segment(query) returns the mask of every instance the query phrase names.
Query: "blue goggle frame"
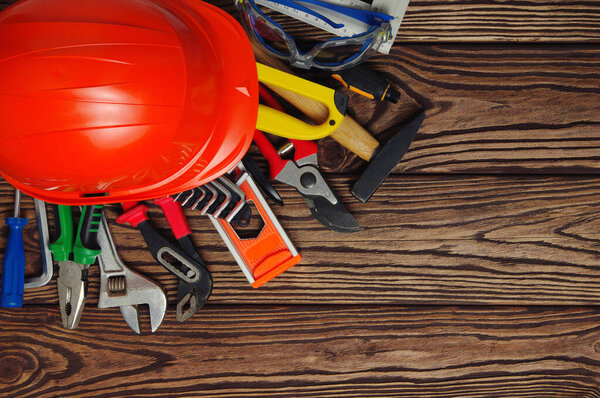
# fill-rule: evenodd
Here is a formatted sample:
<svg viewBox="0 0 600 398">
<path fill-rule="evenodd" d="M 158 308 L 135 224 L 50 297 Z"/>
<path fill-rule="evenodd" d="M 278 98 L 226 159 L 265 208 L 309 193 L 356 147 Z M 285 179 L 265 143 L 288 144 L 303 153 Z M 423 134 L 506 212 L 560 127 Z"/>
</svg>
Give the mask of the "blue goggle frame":
<svg viewBox="0 0 600 398">
<path fill-rule="evenodd" d="M 369 10 L 356 9 L 323 2 L 318 0 L 305 0 L 301 2 L 317 5 L 370 25 L 366 32 L 352 36 L 332 38 L 316 45 L 310 51 L 304 52 L 300 51 L 293 37 L 286 32 L 279 24 L 267 15 L 256 5 L 254 0 L 237 0 L 236 5 L 244 15 L 245 27 L 249 34 L 257 40 L 272 54 L 280 58 L 287 59 L 291 65 L 307 69 L 313 66 L 323 69 L 332 70 L 338 70 L 353 66 L 364 58 L 368 50 L 375 50 L 381 43 L 389 38 L 391 28 L 389 22 L 394 18 L 389 15 Z M 315 59 L 319 53 L 327 48 L 349 46 L 361 45 L 360 50 L 351 56 L 346 58 L 339 62 L 325 62 Z M 267 42 L 255 28 L 257 17 L 267 24 L 285 43 L 290 53 L 284 53 L 268 44 Z M 290 7 L 317 17 L 336 29 L 345 26 L 333 21 L 293 0 L 270 0 L 281 5 Z"/>
</svg>

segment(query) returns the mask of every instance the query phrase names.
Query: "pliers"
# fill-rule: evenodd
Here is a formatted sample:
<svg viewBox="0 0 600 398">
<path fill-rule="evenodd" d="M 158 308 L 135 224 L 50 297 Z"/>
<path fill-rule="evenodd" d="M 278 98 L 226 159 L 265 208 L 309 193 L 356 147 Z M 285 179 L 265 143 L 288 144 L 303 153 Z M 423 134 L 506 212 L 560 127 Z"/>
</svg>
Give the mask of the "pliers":
<svg viewBox="0 0 600 398">
<path fill-rule="evenodd" d="M 176 317 L 178 321 L 185 321 L 206 303 L 212 291 L 212 277 L 194 246 L 190 236 L 191 232 L 179 203 L 175 202 L 170 197 L 164 199 L 161 207 L 179 243 L 179 247 L 169 242 L 151 226 L 147 213 L 148 207 L 137 202 L 122 203 L 124 213 L 117 218 L 117 223 L 121 224 L 128 223 L 134 227 L 139 228 L 154 259 L 178 278 L 178 297 Z M 162 203 L 158 199 L 157 204 Z"/>
<path fill-rule="evenodd" d="M 86 206 L 82 208 L 76 236 L 73 236 L 74 228 L 73 207 L 64 205 L 57 205 L 55 209 L 56 225 L 56 234 L 58 238 L 49 247 L 59 265 L 59 275 L 57 281 L 60 310 L 64 327 L 68 329 L 75 329 L 79 323 L 85 303 L 88 287 L 88 272 L 90 265 L 94 263 L 100 252 L 97 237 L 102 215 L 102 205 Z"/>
<path fill-rule="evenodd" d="M 280 154 L 262 132 L 255 130 L 254 140 L 263 155 L 269 163 L 271 179 L 287 184 L 297 189 L 307 202 L 313 216 L 325 226 L 333 230 L 341 232 L 354 232 L 362 230 L 355 218 L 350 214 L 341 201 L 331 189 L 321 174 L 318 168 L 317 152 L 318 148 L 315 142 L 291 139 L 289 140 L 294 149 L 293 160 L 285 160 L 281 158 Z M 264 87 L 260 85 L 260 95 L 267 105 L 276 109 L 283 110 L 275 98 Z"/>
</svg>

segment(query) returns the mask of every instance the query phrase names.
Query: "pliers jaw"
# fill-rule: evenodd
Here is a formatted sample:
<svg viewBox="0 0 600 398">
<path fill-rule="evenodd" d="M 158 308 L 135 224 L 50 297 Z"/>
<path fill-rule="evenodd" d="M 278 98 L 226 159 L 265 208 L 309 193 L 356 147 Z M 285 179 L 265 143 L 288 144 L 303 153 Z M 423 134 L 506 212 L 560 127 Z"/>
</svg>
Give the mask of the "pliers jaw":
<svg viewBox="0 0 600 398">
<path fill-rule="evenodd" d="M 332 205 L 336 205 L 339 201 L 322 176 L 316 167 L 309 164 L 299 167 L 294 161 L 288 161 L 283 169 L 275 176 L 275 180 L 291 186 L 297 189 L 303 197 L 308 198 L 321 197 L 327 199 Z"/>
<path fill-rule="evenodd" d="M 59 301 L 60 308 L 63 325 L 66 329 L 75 329 L 80 321 L 85 303 L 87 293 L 88 281 L 87 276 L 89 267 L 85 267 L 72 261 L 66 261 L 64 262 L 59 262 L 59 276 L 57 280 Z"/>
</svg>

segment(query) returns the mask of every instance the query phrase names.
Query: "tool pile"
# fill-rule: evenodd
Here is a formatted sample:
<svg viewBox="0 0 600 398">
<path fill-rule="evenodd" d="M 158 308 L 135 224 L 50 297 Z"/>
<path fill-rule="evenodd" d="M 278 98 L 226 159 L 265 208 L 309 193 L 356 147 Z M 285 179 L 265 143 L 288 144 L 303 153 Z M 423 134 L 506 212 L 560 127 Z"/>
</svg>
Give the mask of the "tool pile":
<svg viewBox="0 0 600 398">
<path fill-rule="evenodd" d="M 104 1 L 58 0 L 50 10 L 41 0 L 23 0 L 0 14 L 0 40 L 12 44 L 0 51 L 0 73 L 18 85 L 9 86 L 11 95 L 25 89 L 27 95 L 14 100 L 15 115 L 3 110 L 4 93 L 0 82 L 0 115 L 7 125 L 0 135 L 0 172 L 16 189 L 14 217 L 7 218 L 10 232 L 3 265 L 1 306 L 21 307 L 24 288 L 44 286 L 52 277 L 52 254 L 59 267 L 57 282 L 59 302 L 64 328 L 75 329 L 81 319 L 87 295 L 89 269 L 97 260 L 100 268 L 99 308 L 119 307 L 127 325 L 140 334 L 138 306 L 148 305 L 152 332 L 159 327 L 167 309 L 167 299 L 159 284 L 125 266 L 119 257 L 103 207 L 111 203 L 123 209 L 115 222 L 139 229 L 153 258 L 178 280 L 176 319 L 184 322 L 206 304 L 212 292 L 213 278 L 195 245 L 184 211 L 197 212 L 208 217 L 251 285 L 256 289 L 302 260 L 262 193 L 279 205 L 284 205 L 271 180 L 294 187 L 306 202 L 313 217 L 330 230 L 349 233 L 363 229 L 328 184 L 319 170 L 316 139 L 330 135 L 371 163 L 352 191 L 365 203 L 406 152 L 425 117 L 421 113 L 406 125 L 383 147 L 345 113 L 348 96 L 297 76 L 253 61 L 253 49 L 243 29 L 230 16 L 215 7 L 196 0 L 110 0 Z M 348 68 L 366 57 L 366 49 L 375 50 L 390 39 L 393 16 L 367 10 L 356 12 L 328 5 L 329 14 L 337 12 L 373 26 L 366 33 L 318 47 L 308 58 L 300 53 L 291 40 L 284 40 L 289 52 L 283 54 L 282 42 L 275 39 L 289 36 L 252 1 L 237 0 L 248 34 L 259 41 L 254 47 L 257 59 L 272 65 L 280 62 L 262 52 L 258 45 L 295 65 L 338 71 L 334 77 L 348 86 L 370 88 L 376 100 L 398 101 L 390 84 L 365 72 L 347 73 Z M 34 197 L 44 270 L 41 277 L 24 281 L 25 260 L 22 231 L 28 220 L 19 216 L 21 191 Z M 162 210 L 174 236 L 164 236 L 156 230 L 148 214 L 148 199 Z M 31 103 L 44 103 L 51 111 L 39 113 L 40 124 L 24 125 L 17 115 L 32 108 Z M 323 58 L 339 45 L 343 48 L 362 42 L 362 50 L 350 58 L 347 54 L 327 63 Z M 274 92 L 303 112 L 316 123 L 308 124 L 285 113 Z M 45 156 L 25 165 L 7 154 L 26 145 L 32 155 L 44 152 Z M 268 163 L 270 178 L 266 177 L 247 151 L 252 139 Z M 65 61 L 53 65 L 70 79 L 46 73 L 47 58 L 30 56 L 37 53 Z M 55 240 L 49 241 L 45 202 L 53 203 Z M 320 16 L 316 11 L 286 0 L 269 2 L 306 11 L 311 17 Z M 24 64 L 42 75 L 34 82 L 22 73 Z M 287 138 L 283 146 L 276 147 L 265 132 Z M 15 20 L 31 22 L 27 34 L 14 24 Z M 99 14 L 106 18 L 101 27 L 87 21 Z M 114 34 L 119 36 L 119 48 L 111 50 Z M 97 74 L 79 73 L 84 66 Z M 323 7 L 323 1 L 304 2 Z M 171 46 L 179 52 L 162 52 Z M 227 70 L 219 70 L 213 65 L 225 65 Z M 49 142 L 56 149 L 47 153 Z M 9 38 L 19 34 L 18 43 Z M 212 74 L 205 80 L 200 72 Z M 79 29 L 75 37 L 69 29 Z M 199 73 L 188 76 L 188 69 Z"/>
</svg>

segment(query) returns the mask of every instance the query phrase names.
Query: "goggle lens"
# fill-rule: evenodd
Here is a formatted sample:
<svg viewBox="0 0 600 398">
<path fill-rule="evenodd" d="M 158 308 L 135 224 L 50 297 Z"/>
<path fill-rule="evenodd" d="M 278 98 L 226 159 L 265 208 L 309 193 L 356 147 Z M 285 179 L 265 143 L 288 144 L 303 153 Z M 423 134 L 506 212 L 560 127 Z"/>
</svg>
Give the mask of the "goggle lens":
<svg viewBox="0 0 600 398">
<path fill-rule="evenodd" d="M 267 21 L 264 16 L 259 14 L 256 10 L 250 8 L 251 12 L 246 13 L 246 21 L 249 26 L 254 32 L 263 45 L 267 46 L 270 50 L 283 56 L 289 56 L 290 52 L 287 44 L 281 32 L 273 27 L 271 22 Z"/>
<path fill-rule="evenodd" d="M 360 55 L 363 51 L 364 45 L 358 44 L 347 44 L 340 46 L 334 46 L 325 48 L 318 52 L 312 62 L 314 62 L 324 66 L 331 66 L 343 64 L 350 61 Z"/>
</svg>

